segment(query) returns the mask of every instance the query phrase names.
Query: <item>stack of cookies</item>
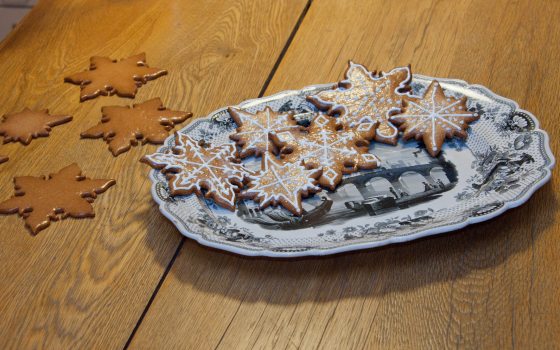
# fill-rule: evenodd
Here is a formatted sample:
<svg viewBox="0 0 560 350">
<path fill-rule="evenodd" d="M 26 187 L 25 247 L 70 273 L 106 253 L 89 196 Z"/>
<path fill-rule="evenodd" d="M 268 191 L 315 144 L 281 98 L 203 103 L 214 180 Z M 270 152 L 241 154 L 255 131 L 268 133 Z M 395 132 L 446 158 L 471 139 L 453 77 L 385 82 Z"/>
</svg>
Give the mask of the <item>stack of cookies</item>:
<svg viewBox="0 0 560 350">
<path fill-rule="evenodd" d="M 310 124 L 304 127 L 295 120 L 293 113 L 275 111 L 268 107 L 254 113 L 232 107 L 227 110 L 239 128 L 229 136 L 234 143 L 211 145 L 177 132 L 173 149 L 165 153 L 157 153 L 143 157 L 142 161 L 167 174 L 171 195 L 195 194 L 211 198 L 220 206 L 234 211 L 237 199 L 252 199 L 259 203 L 260 208 L 280 205 L 296 215 L 303 215 L 302 199 L 324 189 L 334 191 L 341 182 L 344 175 L 365 169 L 375 169 L 382 161 L 369 151 L 370 142 L 378 142 L 395 145 L 399 138 L 422 140 L 428 153 L 435 157 L 440 153 L 444 139 L 456 136 L 463 138 L 467 136 L 468 124 L 479 118 L 476 113 L 468 111 L 465 97 L 459 99 L 446 96 L 440 84 L 433 80 L 422 97 L 410 95 L 411 67 L 396 68 L 387 73 L 368 71 L 364 66 L 350 62 L 345 79 L 331 88 L 306 98 L 321 111 L 313 114 Z M 242 164 L 247 157 L 261 157 L 261 169 L 253 172 Z"/>
</svg>

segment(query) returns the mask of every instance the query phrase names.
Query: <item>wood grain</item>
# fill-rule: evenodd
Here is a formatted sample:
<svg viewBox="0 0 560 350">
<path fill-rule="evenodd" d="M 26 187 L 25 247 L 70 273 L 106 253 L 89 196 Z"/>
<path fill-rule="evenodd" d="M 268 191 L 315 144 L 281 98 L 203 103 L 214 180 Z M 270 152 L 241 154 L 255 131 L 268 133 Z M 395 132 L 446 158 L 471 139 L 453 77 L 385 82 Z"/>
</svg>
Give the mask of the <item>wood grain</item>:
<svg viewBox="0 0 560 350">
<path fill-rule="evenodd" d="M 273 67 L 305 6 L 306 1 L 167 1 L 44 1 L 39 3 L 16 29 L 0 45 L 0 114 L 31 108 L 49 108 L 53 113 L 74 115 L 73 122 L 54 128 L 50 138 L 34 140 L 27 148 L 15 143 L 1 146 L 1 153 L 10 155 L 10 161 L 0 166 L 0 192 L 3 200 L 13 194 L 12 176 L 21 175 L 39 176 L 53 172 L 72 162 L 77 162 L 87 176 L 94 178 L 115 178 L 118 184 L 99 197 L 94 204 L 97 215 L 93 220 L 67 220 L 55 223 L 35 237 L 28 234 L 20 217 L 0 216 L 0 348 L 115 348 L 124 346 L 181 241 L 179 233 L 159 212 L 150 195 L 147 166 L 137 162 L 141 155 L 155 150 L 156 146 L 137 147 L 117 158 L 113 157 L 102 140 L 79 140 L 80 132 L 98 123 L 102 106 L 131 104 L 133 100 L 103 97 L 79 104 L 79 87 L 63 83 L 64 76 L 87 68 L 92 54 L 120 58 L 146 51 L 148 64 L 168 69 L 169 74 L 140 88 L 135 103 L 160 96 L 167 107 L 177 110 L 193 111 L 198 115 L 258 94 Z"/>
<path fill-rule="evenodd" d="M 345 348 L 556 348 L 560 342 L 560 267 L 560 218 L 556 194 L 559 184 L 555 170 L 553 179 L 533 196 L 528 203 L 493 220 L 438 237 L 346 255 L 285 261 L 245 258 L 204 248 L 189 240 L 184 245 L 132 342 L 134 348 Z M 365 64 L 372 69 L 384 69 L 411 63 L 414 72 L 435 76 L 454 77 L 488 86 L 497 93 L 518 101 L 522 107 L 534 113 L 551 136 L 553 152 L 559 154 L 560 129 L 556 120 L 560 105 L 557 95 L 560 86 L 560 28 L 556 20 L 560 14 L 560 3 L 553 1 L 371 1 L 314 0 L 266 92 L 270 94 L 278 91 L 340 80 L 348 58 Z"/>
</svg>

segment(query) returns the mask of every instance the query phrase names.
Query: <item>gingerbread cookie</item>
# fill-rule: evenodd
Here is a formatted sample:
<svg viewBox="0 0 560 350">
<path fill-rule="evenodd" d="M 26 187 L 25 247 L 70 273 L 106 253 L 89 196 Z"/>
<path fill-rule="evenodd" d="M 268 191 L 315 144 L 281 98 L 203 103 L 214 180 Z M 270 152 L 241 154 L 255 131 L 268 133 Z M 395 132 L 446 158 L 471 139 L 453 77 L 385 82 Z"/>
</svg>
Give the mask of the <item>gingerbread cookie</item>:
<svg viewBox="0 0 560 350">
<path fill-rule="evenodd" d="M 91 57 L 89 70 L 65 77 L 64 81 L 74 84 L 80 85 L 81 90 L 80 101 L 92 99 L 100 95 L 109 96 L 115 94 L 121 97 L 125 97 L 134 98 L 138 88 L 149 81 L 167 74 L 167 71 L 162 69 L 149 67 L 146 63 L 146 57 L 145 52 L 119 61 L 113 60 L 107 57 L 101 57 L 97 56 Z"/>
<path fill-rule="evenodd" d="M 49 136 L 52 127 L 72 121 L 72 116 L 62 115 L 49 115 L 47 109 L 39 111 L 33 111 L 27 108 L 25 108 L 22 112 L 4 115 L 0 124 L 0 135 L 4 136 L 4 143 L 20 141 L 19 142 L 27 146 L 33 138 L 44 137 Z"/>
<path fill-rule="evenodd" d="M 260 208 L 263 209 L 271 205 L 275 206 L 280 205 L 287 209 L 295 215 L 301 216 L 303 212 L 302 203 L 302 197 L 306 197 L 321 190 L 316 186 L 317 180 L 321 173 L 321 169 L 307 169 L 300 163 L 292 163 L 276 160 L 273 154 L 265 153 L 262 159 L 262 170 L 255 174 L 248 175 L 248 189 L 241 193 L 241 197 L 254 200 L 260 203 Z"/>
<path fill-rule="evenodd" d="M 343 174 L 351 173 L 361 169 L 373 169 L 379 165 L 379 159 L 374 155 L 368 152 L 368 143 L 365 139 L 371 139 L 375 133 L 375 123 L 362 123 L 355 127 L 355 131 L 343 130 L 337 124 L 335 118 L 322 115 L 317 115 L 312 121 L 307 131 L 298 134 L 287 132 L 278 133 L 272 139 L 282 150 L 282 158 L 287 161 L 297 163 L 302 162 L 308 168 L 319 168 L 323 171 L 318 181 L 321 185 L 333 191 L 342 180 Z"/>
<path fill-rule="evenodd" d="M 240 157 L 245 158 L 252 155 L 259 156 L 268 151 L 277 154 L 277 147 L 270 141 L 270 137 L 279 132 L 292 131 L 297 131 L 303 128 L 297 124 L 291 113 L 281 113 L 273 111 L 270 107 L 266 107 L 263 111 L 259 111 L 254 114 L 235 108 L 231 107 L 227 110 L 238 126 L 236 133 L 229 135 L 231 139 L 237 142 L 241 147 Z"/>
<path fill-rule="evenodd" d="M 343 81 L 339 82 L 338 87 L 331 90 L 320 91 L 317 95 L 307 96 L 308 100 L 321 109 L 327 109 L 329 115 L 340 115 L 338 123 L 351 128 L 365 122 L 377 124 L 377 129 L 374 137 L 376 141 L 394 145 L 397 141 L 398 135 L 398 129 L 388 121 L 390 116 L 400 111 L 402 106 L 402 98 L 404 93 L 409 90 L 409 85 L 412 75 L 409 67 L 402 67 L 396 68 L 387 73 L 370 72 L 362 65 L 356 64 L 350 61 Z"/>
<path fill-rule="evenodd" d="M 82 176 L 81 171 L 77 164 L 72 164 L 47 177 L 38 177 L 26 176 L 14 178 L 15 190 L 15 196 L 1 203 L 0 204 L 0 214 L 12 214 L 17 213 L 25 219 L 26 225 L 34 235 L 49 226 L 50 222 L 69 217 L 77 218 L 94 217 L 95 213 L 91 204 L 98 194 L 105 192 L 108 188 L 115 184 L 115 180 L 93 180 Z"/>
<path fill-rule="evenodd" d="M 422 139 L 429 154 L 435 157 L 440 153 L 442 145 L 446 137 L 451 138 L 455 136 L 466 139 L 468 124 L 480 118 L 478 114 L 467 110 L 466 101 L 466 96 L 459 99 L 446 96 L 441 86 L 437 81 L 433 81 L 427 89 L 423 97 L 419 98 L 410 97 L 405 99 L 402 114 L 395 115 L 391 117 L 392 121 L 400 125 L 400 129 L 404 131 L 403 139 L 407 140 L 413 138 L 417 140 Z"/>
<path fill-rule="evenodd" d="M 9 157 L 8 156 L 0 155 L 0 164 L 1 164 L 8 161 L 9 159 Z"/>
<path fill-rule="evenodd" d="M 160 169 L 168 176 L 171 195 L 188 195 L 194 193 L 200 196 L 206 191 L 205 197 L 213 199 L 216 204 L 233 211 L 235 209 L 236 195 L 242 185 L 247 173 L 244 167 L 237 162 L 237 153 L 236 146 L 232 143 L 215 146 L 202 145 L 187 135 L 175 133 L 175 145 L 171 151 L 144 156 L 141 161 L 156 169 Z"/>
<path fill-rule="evenodd" d="M 81 137 L 86 138 L 98 138 L 102 137 L 109 145 L 109 149 L 115 157 L 116 156 L 129 150 L 132 145 L 136 146 L 140 140 L 143 144 L 148 142 L 154 144 L 162 144 L 168 135 L 168 131 L 173 129 L 174 125 L 184 122 L 188 118 L 192 116 L 192 113 L 168 110 L 162 104 L 160 98 L 155 98 L 140 104 L 136 104 L 131 108 L 127 106 L 111 106 L 102 108 L 102 116 L 101 123 L 81 133 Z"/>
</svg>

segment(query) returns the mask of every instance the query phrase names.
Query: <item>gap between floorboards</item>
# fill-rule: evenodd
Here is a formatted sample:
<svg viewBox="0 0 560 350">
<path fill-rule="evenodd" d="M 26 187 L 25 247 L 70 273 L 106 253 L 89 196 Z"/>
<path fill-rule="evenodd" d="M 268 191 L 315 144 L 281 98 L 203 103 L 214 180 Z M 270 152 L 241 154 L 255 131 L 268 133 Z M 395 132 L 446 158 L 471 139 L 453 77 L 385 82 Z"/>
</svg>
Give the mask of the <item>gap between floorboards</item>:
<svg viewBox="0 0 560 350">
<path fill-rule="evenodd" d="M 127 350 L 129 347 L 134 337 L 157 295 L 163 283 L 170 271 L 185 242 L 187 238 L 183 236 L 177 247 L 175 252 L 163 273 L 150 298 L 132 331 L 123 348 L 123 350 Z M 308 0 L 288 38 L 277 59 L 262 87 L 259 93 L 258 98 L 262 97 L 266 91 L 280 64 L 292 42 L 308 11 L 311 5 L 313 0 Z M 227 330 L 227 328 L 221 338 L 222 340 Z M 221 339 L 216 347 L 217 348 L 221 342 Z"/>
</svg>

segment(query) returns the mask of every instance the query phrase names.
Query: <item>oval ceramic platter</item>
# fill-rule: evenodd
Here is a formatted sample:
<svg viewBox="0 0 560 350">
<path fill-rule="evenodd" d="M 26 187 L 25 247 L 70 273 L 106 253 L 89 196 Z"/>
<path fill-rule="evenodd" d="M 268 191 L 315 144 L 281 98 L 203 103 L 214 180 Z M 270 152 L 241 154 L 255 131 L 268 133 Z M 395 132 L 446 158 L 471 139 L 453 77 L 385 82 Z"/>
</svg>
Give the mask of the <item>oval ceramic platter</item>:
<svg viewBox="0 0 560 350">
<path fill-rule="evenodd" d="M 466 96 L 469 110 L 478 112 L 480 119 L 472 124 L 466 141 L 455 139 L 445 142 L 442 153 L 436 159 L 429 156 L 422 144 L 414 140 L 406 142 L 400 140 L 396 147 L 373 142 L 369 150 L 383 160 L 380 168 L 347 175 L 335 192 L 324 190 L 304 200 L 304 213 L 301 217 L 295 216 L 281 207 L 270 207 L 261 211 L 255 202 L 248 200 L 239 202 L 235 213 L 217 206 L 212 201 L 192 195 L 170 197 L 165 176 L 155 169 L 150 172 L 153 196 L 163 214 L 173 222 L 182 234 L 205 245 L 244 255 L 288 258 L 300 256 L 331 254 L 386 245 L 459 229 L 471 224 L 491 219 L 509 209 L 521 205 L 540 187 L 549 180 L 554 162 L 546 132 L 540 130 L 537 119 L 528 112 L 521 110 L 515 102 L 497 95 L 482 86 L 468 84 L 464 81 L 438 78 L 446 93 L 455 97 Z M 310 86 L 298 91 L 286 91 L 271 96 L 244 102 L 238 106 L 250 112 L 261 110 L 268 106 L 275 110 L 295 112 L 297 120 L 303 123 L 316 108 L 305 100 L 307 96 L 332 87 L 332 84 Z M 203 118 L 198 119 L 179 131 L 215 145 L 231 142 L 228 136 L 235 131 L 236 125 L 225 109 L 220 109 Z M 433 78 L 414 74 L 411 94 L 421 96 Z M 172 135 L 157 152 L 164 152 L 175 143 Z M 257 170 L 260 160 L 250 159 L 243 164 Z"/>
</svg>

